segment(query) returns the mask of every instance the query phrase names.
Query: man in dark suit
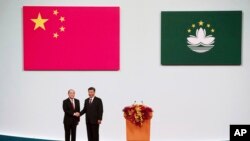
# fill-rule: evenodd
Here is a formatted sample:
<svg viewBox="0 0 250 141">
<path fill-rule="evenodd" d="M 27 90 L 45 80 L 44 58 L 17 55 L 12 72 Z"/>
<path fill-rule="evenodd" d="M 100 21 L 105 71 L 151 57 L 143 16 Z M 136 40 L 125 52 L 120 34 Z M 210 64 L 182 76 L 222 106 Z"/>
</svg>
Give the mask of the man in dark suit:
<svg viewBox="0 0 250 141">
<path fill-rule="evenodd" d="M 75 91 L 73 89 L 69 89 L 71 90 L 68 90 L 68 98 L 63 101 L 64 120 L 65 137 L 65 141 L 70 141 L 70 135 L 71 137 L 71 141 L 75 141 L 76 139 L 76 128 L 80 119 L 80 103 L 78 99 L 75 99 Z"/>
<path fill-rule="evenodd" d="M 86 125 L 87 129 L 88 141 L 99 141 L 99 125 L 101 124 L 103 112 L 103 107 L 102 100 L 99 98 L 95 96 L 95 89 L 94 87 L 90 87 L 89 89 L 88 87 L 88 91 L 89 99 L 88 97 L 85 101 L 83 110 L 80 113 L 80 115 L 86 114 Z"/>
</svg>

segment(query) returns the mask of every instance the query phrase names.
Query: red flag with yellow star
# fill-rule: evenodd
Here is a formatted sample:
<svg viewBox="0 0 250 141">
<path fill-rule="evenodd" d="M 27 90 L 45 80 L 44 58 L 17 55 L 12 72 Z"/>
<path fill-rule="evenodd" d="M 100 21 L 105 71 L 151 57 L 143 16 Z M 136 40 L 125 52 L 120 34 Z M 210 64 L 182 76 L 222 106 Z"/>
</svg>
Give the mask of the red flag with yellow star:
<svg viewBox="0 0 250 141">
<path fill-rule="evenodd" d="M 24 57 L 24 70 L 119 70 L 119 7 L 51 7 L 29 6 L 24 6 L 23 9 Z"/>
</svg>

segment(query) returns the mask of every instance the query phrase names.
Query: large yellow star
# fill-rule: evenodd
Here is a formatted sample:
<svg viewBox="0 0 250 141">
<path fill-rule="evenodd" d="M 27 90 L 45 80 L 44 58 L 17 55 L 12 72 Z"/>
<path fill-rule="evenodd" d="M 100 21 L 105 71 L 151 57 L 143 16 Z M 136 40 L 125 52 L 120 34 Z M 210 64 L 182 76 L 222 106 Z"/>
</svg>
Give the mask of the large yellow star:
<svg viewBox="0 0 250 141">
<path fill-rule="evenodd" d="M 37 18 L 35 19 L 31 19 L 31 22 L 32 20 L 35 24 L 34 30 L 35 30 L 40 27 L 41 28 L 44 30 L 45 30 L 45 26 L 43 25 L 49 20 L 47 19 L 42 19 L 42 17 L 40 13 L 39 13 Z"/>
<path fill-rule="evenodd" d="M 203 26 L 204 22 L 202 21 L 200 21 L 198 22 L 199 26 Z"/>
</svg>

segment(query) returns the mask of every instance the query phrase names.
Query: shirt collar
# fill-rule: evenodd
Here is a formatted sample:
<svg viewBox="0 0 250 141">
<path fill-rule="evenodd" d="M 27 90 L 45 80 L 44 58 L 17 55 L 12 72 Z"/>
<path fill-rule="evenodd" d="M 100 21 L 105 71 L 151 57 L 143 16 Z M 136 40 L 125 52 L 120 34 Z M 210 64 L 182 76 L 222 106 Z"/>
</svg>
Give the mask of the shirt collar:
<svg viewBox="0 0 250 141">
<path fill-rule="evenodd" d="M 74 97 L 73 99 L 69 98 L 69 100 L 74 102 Z"/>
</svg>

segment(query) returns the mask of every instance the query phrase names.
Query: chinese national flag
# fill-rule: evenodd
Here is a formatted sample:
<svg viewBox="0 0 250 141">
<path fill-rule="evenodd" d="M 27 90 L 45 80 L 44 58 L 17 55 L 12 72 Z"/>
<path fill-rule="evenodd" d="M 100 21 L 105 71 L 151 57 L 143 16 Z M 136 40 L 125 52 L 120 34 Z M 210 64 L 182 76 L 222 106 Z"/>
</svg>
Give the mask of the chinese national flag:
<svg viewBox="0 0 250 141">
<path fill-rule="evenodd" d="M 24 6 L 23 9 L 24 57 L 24 70 L 119 70 L 119 7 L 51 7 L 29 6 Z"/>
</svg>

